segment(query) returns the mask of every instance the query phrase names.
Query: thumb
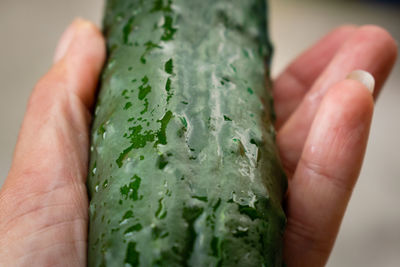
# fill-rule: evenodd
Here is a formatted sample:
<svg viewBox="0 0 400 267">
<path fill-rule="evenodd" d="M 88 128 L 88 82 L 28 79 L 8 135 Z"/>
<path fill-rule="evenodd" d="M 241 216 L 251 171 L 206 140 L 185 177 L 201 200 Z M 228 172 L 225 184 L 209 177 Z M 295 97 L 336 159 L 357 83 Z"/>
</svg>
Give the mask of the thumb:
<svg viewBox="0 0 400 267">
<path fill-rule="evenodd" d="M 29 194 L 40 191 L 50 191 L 64 183 L 83 183 L 86 176 L 88 151 L 88 134 L 90 122 L 90 111 L 94 102 L 94 98 L 98 77 L 105 59 L 105 49 L 104 40 L 99 30 L 92 23 L 77 18 L 63 34 L 55 54 L 55 62 L 47 74 L 42 77 L 35 87 L 30 97 L 14 154 L 13 161 L 9 174 L 3 186 L 2 191 L 9 189 L 20 194 Z"/>
<path fill-rule="evenodd" d="M 90 110 L 93 103 L 97 82 L 105 57 L 104 39 L 96 27 L 88 21 L 76 20 L 63 35 L 57 50 L 54 64 L 46 75 L 37 83 L 30 97 L 18 139 L 10 172 L 0 192 L 0 266 L 19 265 L 42 266 L 57 262 L 68 255 L 68 260 L 74 266 L 83 266 L 86 261 L 87 209 L 87 194 L 85 184 L 87 169 L 89 138 Z"/>
</svg>

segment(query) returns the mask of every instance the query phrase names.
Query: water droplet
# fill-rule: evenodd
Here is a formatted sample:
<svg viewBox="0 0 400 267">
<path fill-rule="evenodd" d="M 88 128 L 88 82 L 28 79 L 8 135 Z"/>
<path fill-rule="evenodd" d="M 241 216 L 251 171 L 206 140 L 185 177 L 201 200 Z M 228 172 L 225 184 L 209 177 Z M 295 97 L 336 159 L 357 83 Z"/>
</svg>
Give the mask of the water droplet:
<svg viewBox="0 0 400 267">
<path fill-rule="evenodd" d="M 243 237 L 248 236 L 248 227 L 246 227 L 238 226 L 232 233 L 234 237 Z"/>
<path fill-rule="evenodd" d="M 97 170 L 97 166 L 96 168 L 97 162 L 95 161 L 93 166 L 92 169 L 92 175 L 95 175 Z"/>
<path fill-rule="evenodd" d="M 192 196 L 192 198 L 197 199 L 203 202 L 208 202 L 208 197 L 206 196 Z"/>
</svg>

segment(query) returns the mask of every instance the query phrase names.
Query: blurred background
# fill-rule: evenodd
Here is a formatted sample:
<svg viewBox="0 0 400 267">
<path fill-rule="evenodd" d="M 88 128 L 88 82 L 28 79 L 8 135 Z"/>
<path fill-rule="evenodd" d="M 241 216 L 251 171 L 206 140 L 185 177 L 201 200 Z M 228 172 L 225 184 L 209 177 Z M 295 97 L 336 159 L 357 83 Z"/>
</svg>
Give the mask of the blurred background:
<svg viewBox="0 0 400 267">
<path fill-rule="evenodd" d="M 400 206 L 400 165 L 400 65 L 398 62 L 376 107 L 369 144 L 362 172 L 351 201 L 333 252 L 327 266 L 332 267 L 346 266 L 383 267 L 400 266 Z M 103 0 L 0 0 L 0 183 L 1 187 L 9 169 L 14 146 L 30 92 L 35 83 L 46 71 L 50 66 L 55 46 L 65 27 L 77 16 L 88 18 L 100 25 L 102 14 Z M 381 1 L 295 0 L 271 0 L 270 25 L 276 53 L 273 62 L 273 75 L 276 76 L 290 60 L 333 28 L 342 24 L 377 24 L 387 29 L 400 42 L 400 1 L 392 0 Z"/>
</svg>

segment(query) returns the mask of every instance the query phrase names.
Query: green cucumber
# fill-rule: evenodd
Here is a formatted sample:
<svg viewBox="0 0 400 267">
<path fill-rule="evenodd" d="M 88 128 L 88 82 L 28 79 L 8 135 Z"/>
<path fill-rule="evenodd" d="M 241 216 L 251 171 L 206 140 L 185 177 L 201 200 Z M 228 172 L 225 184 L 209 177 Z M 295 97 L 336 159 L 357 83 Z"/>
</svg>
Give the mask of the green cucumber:
<svg viewBox="0 0 400 267">
<path fill-rule="evenodd" d="M 287 182 L 279 160 L 274 137 L 272 99 L 268 90 L 271 84 L 269 79 L 265 83 L 265 72 L 269 73 L 271 49 L 266 28 L 266 2 L 261 0 L 108 0 L 105 11 L 104 32 L 107 40 L 108 58 L 103 74 L 92 129 L 88 188 L 90 200 L 88 260 L 89 266 L 282 266 L 282 237 L 286 220 L 281 204 Z"/>
</svg>

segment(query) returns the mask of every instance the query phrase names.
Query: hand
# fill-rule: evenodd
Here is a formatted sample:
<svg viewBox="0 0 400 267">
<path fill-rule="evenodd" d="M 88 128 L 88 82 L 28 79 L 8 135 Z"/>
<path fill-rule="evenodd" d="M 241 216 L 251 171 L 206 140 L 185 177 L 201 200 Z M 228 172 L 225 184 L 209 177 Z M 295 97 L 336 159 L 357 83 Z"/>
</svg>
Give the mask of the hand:
<svg viewBox="0 0 400 267">
<path fill-rule="evenodd" d="M 286 260 L 290 266 L 322 266 L 328 256 L 353 185 L 359 170 L 364 152 L 373 105 L 371 96 L 361 83 L 353 81 L 343 81 L 334 85 L 324 97 L 326 89 L 342 79 L 353 69 L 360 68 L 370 71 L 377 80 L 377 94 L 393 64 L 396 53 L 394 42 L 386 32 L 376 27 L 365 27 L 358 29 L 347 27 L 335 31 L 302 56 L 276 81 L 275 92 L 279 128 L 278 141 L 285 165 L 289 173 L 290 183 L 288 199 L 288 228 L 286 234 Z M 0 193 L 0 266 L 86 266 L 88 206 L 85 182 L 88 157 L 90 114 L 94 100 L 97 81 L 105 58 L 104 40 L 99 31 L 90 23 L 80 20 L 73 23 L 63 36 L 56 52 L 55 64 L 36 86 L 31 96 L 16 148 L 11 169 Z M 342 62 L 350 57 L 355 59 Z M 358 53 L 366 53 L 361 58 Z M 314 124 L 319 126 L 311 126 L 314 117 Z M 327 70 L 320 75 L 327 65 Z M 306 93 L 313 83 L 312 89 Z"/>
<path fill-rule="evenodd" d="M 56 51 L 55 63 L 48 73 L 37 83 L 29 100 L 27 109 L 17 143 L 10 172 L 0 192 L 0 266 L 69 266 L 73 267 L 86 266 L 88 214 L 88 202 L 85 182 L 88 168 L 89 127 L 97 82 L 105 57 L 105 46 L 103 37 L 97 28 L 91 23 L 78 19 L 65 32 Z"/>
<path fill-rule="evenodd" d="M 339 28 L 332 32 L 294 61 L 276 80 L 274 88 L 275 108 L 277 116 L 277 141 L 283 163 L 289 178 L 289 187 L 286 202 L 286 209 L 288 220 L 285 236 L 284 258 L 288 266 L 324 266 L 332 249 L 343 216 L 361 167 L 365 152 L 374 105 L 373 101 L 378 95 L 396 59 L 397 51 L 395 42 L 387 32 L 375 26 L 366 26 L 360 27 L 347 26 Z M 362 83 L 345 78 L 349 73 L 358 69 L 366 70 L 374 76 L 376 83 L 373 95 Z"/>
</svg>

